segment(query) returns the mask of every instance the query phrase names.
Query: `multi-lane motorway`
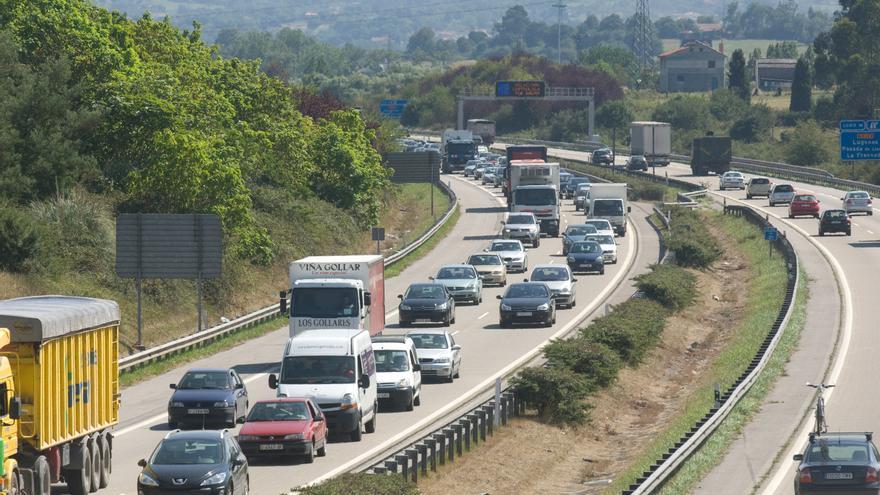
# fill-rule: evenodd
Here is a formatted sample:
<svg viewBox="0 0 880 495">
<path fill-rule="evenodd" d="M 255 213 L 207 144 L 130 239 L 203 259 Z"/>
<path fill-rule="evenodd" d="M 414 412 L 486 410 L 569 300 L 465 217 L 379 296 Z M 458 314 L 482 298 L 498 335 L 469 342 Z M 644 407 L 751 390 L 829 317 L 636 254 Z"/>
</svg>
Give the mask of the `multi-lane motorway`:
<svg viewBox="0 0 880 495">
<path fill-rule="evenodd" d="M 620 301 L 632 292 L 628 280 L 656 260 L 659 248 L 656 234 L 645 221 L 650 209 L 635 203 L 631 217 L 631 234 L 619 239 L 619 264 L 607 266 L 605 275 L 578 275 L 578 307 L 560 311 L 553 328 L 525 328 L 503 329 L 498 328 L 498 305 L 495 297 L 503 288 L 484 288 L 483 303 L 477 306 L 460 305 L 457 309 L 456 323 L 449 328 L 463 349 L 462 377 L 451 384 L 429 382 L 423 388 L 421 405 L 412 412 L 386 411 L 379 415 L 376 433 L 365 435 L 363 441 L 330 443 L 326 457 L 318 458 L 314 464 L 282 463 L 278 465 L 253 465 L 250 469 L 251 493 L 278 493 L 350 469 L 403 440 L 413 432 L 427 430 L 456 411 L 451 405 L 491 383 L 493 376 L 503 373 L 549 338 L 560 335 L 605 301 Z M 170 384 L 178 381 L 185 369 L 197 367 L 235 367 L 246 381 L 250 402 L 275 396 L 267 384 L 267 374 L 276 370 L 287 334 L 285 327 L 239 346 L 125 389 L 122 398 L 121 421 L 115 433 L 112 484 L 102 493 L 133 494 L 139 469 L 137 461 L 148 456 L 167 431 L 166 410 Z M 426 256 L 386 283 L 386 334 L 403 333 L 397 326 L 396 295 L 402 293 L 410 283 L 427 280 L 441 265 L 464 262 L 469 254 L 481 251 L 497 234 L 505 209 L 497 189 L 484 188 L 457 176 L 445 176 L 461 202 L 462 216 L 452 232 Z M 561 239 L 544 239 L 539 248 L 528 250 L 530 268 L 542 263 L 566 263 L 561 254 Z M 569 200 L 564 205 L 564 224 L 578 222 L 584 213 L 576 213 Z M 508 280 L 517 282 L 527 274 L 510 274 Z M 280 288 L 259 288 L 269 296 Z"/>
</svg>

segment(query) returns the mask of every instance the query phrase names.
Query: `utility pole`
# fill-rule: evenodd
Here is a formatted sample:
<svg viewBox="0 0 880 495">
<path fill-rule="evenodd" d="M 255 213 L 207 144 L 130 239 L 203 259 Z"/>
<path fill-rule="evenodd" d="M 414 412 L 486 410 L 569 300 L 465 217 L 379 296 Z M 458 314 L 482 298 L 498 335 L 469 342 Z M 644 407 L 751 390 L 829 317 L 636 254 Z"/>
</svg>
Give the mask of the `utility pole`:
<svg viewBox="0 0 880 495">
<path fill-rule="evenodd" d="M 561 2 L 551 5 L 558 9 L 558 21 L 557 25 L 558 29 L 557 57 L 557 63 L 561 65 L 561 29 L 563 14 L 563 12 L 567 5 Z"/>
</svg>

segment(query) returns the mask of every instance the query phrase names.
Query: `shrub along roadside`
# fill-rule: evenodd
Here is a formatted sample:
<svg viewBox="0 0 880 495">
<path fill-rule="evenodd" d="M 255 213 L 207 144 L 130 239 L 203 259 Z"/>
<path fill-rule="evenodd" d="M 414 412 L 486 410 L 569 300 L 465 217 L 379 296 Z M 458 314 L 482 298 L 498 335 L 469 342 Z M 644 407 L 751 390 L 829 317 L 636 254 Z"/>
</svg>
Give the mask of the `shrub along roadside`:
<svg viewBox="0 0 880 495">
<path fill-rule="evenodd" d="M 419 491 L 416 485 L 400 476 L 382 476 L 364 473 L 347 473 L 330 479 L 313 486 L 299 488 L 297 492 L 303 495 L 343 495 L 360 494 L 383 495 L 418 495 Z"/>
<path fill-rule="evenodd" d="M 666 237 L 668 248 L 675 253 L 675 261 L 678 265 L 702 269 L 706 268 L 721 256 L 722 250 L 717 241 L 709 232 L 704 220 L 699 212 L 691 209 L 683 208 L 676 208 L 671 211 L 670 229 Z"/>
<path fill-rule="evenodd" d="M 693 303 L 696 292 L 696 276 L 678 267 L 670 265 L 655 264 L 650 267 L 651 271 L 635 278 L 637 288 L 648 297 L 675 311 L 680 311 Z"/>
</svg>

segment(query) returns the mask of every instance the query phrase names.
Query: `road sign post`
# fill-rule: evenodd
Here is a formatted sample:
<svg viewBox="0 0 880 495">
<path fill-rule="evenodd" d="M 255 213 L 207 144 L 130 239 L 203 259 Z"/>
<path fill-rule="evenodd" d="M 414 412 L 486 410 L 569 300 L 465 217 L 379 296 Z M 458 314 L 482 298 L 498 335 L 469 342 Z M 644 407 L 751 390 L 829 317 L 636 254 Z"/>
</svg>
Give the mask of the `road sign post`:
<svg viewBox="0 0 880 495">
<path fill-rule="evenodd" d="M 764 231 L 764 239 L 768 241 L 769 251 L 769 257 L 772 258 L 773 241 L 774 242 L 778 240 L 778 230 L 774 227 L 767 227 Z"/>
<path fill-rule="evenodd" d="M 373 227 L 371 232 L 372 236 L 372 240 L 376 241 L 377 247 L 376 253 L 377 255 L 381 254 L 380 243 L 382 241 L 385 239 L 385 229 L 382 227 Z"/>
<path fill-rule="evenodd" d="M 880 120 L 841 120 L 839 124 L 840 157 L 842 161 L 880 160 Z"/>
</svg>

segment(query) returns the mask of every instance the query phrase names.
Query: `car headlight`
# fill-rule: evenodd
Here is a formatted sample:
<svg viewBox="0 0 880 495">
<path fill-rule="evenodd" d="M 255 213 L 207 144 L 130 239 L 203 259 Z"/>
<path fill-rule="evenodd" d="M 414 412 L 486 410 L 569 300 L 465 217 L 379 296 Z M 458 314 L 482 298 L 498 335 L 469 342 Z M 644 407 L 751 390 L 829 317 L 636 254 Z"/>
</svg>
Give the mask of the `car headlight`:
<svg viewBox="0 0 880 495">
<path fill-rule="evenodd" d="M 218 401 L 213 404 L 213 407 L 229 407 L 227 401 Z"/>
<path fill-rule="evenodd" d="M 570 262 L 576 262 L 576 258 L 572 256 L 570 256 L 566 259 Z"/>
<path fill-rule="evenodd" d="M 571 290 L 570 288 L 563 288 L 558 292 L 561 294 L 565 295 L 570 294 Z"/>
<path fill-rule="evenodd" d="M 410 386 L 409 380 L 406 378 L 402 378 L 396 383 L 396 387 L 399 388 L 409 388 Z"/>
<path fill-rule="evenodd" d="M 184 402 L 171 402 L 170 406 L 180 408 L 185 407 L 183 403 Z"/>
<path fill-rule="evenodd" d="M 504 228 L 504 232 L 506 233 L 510 233 L 511 231 L 512 230 L 508 228 Z"/>
<path fill-rule="evenodd" d="M 540 311 L 544 311 L 549 310 L 549 304 L 545 303 L 540 305 L 536 308 Z"/>
<path fill-rule="evenodd" d="M 159 486 L 158 482 L 146 473 L 142 472 L 138 478 L 138 482 L 143 485 L 148 486 Z"/>
<path fill-rule="evenodd" d="M 340 407 L 340 410 L 344 410 L 353 409 L 358 407 L 358 405 L 352 394 L 348 393 L 343 396 Z"/>
<path fill-rule="evenodd" d="M 212 475 L 201 482 L 200 486 L 216 485 L 223 484 L 227 477 L 227 472 L 223 471 Z"/>
<path fill-rule="evenodd" d="M 400 304 L 399 309 L 402 310 L 406 311 L 411 310 L 411 307 L 408 305 L 404 304 Z"/>
<path fill-rule="evenodd" d="M 448 308 L 448 304 L 447 301 L 436 306 L 436 309 L 440 310 L 444 310 Z"/>
<path fill-rule="evenodd" d="M 450 362 L 450 358 L 448 357 L 442 357 L 438 358 L 435 358 L 434 361 L 436 363 L 448 363 Z"/>
<path fill-rule="evenodd" d="M 505 311 L 509 311 L 512 309 L 511 307 L 507 305 L 502 303 L 500 307 L 501 307 L 501 310 Z"/>
<path fill-rule="evenodd" d="M 256 435 L 240 435 L 236 439 L 240 442 L 257 441 L 261 438 L 260 437 Z"/>
<path fill-rule="evenodd" d="M 305 437 L 303 433 L 296 433 L 292 434 L 289 434 L 284 436 L 285 441 L 286 440 L 301 440 L 305 438 Z"/>
</svg>

